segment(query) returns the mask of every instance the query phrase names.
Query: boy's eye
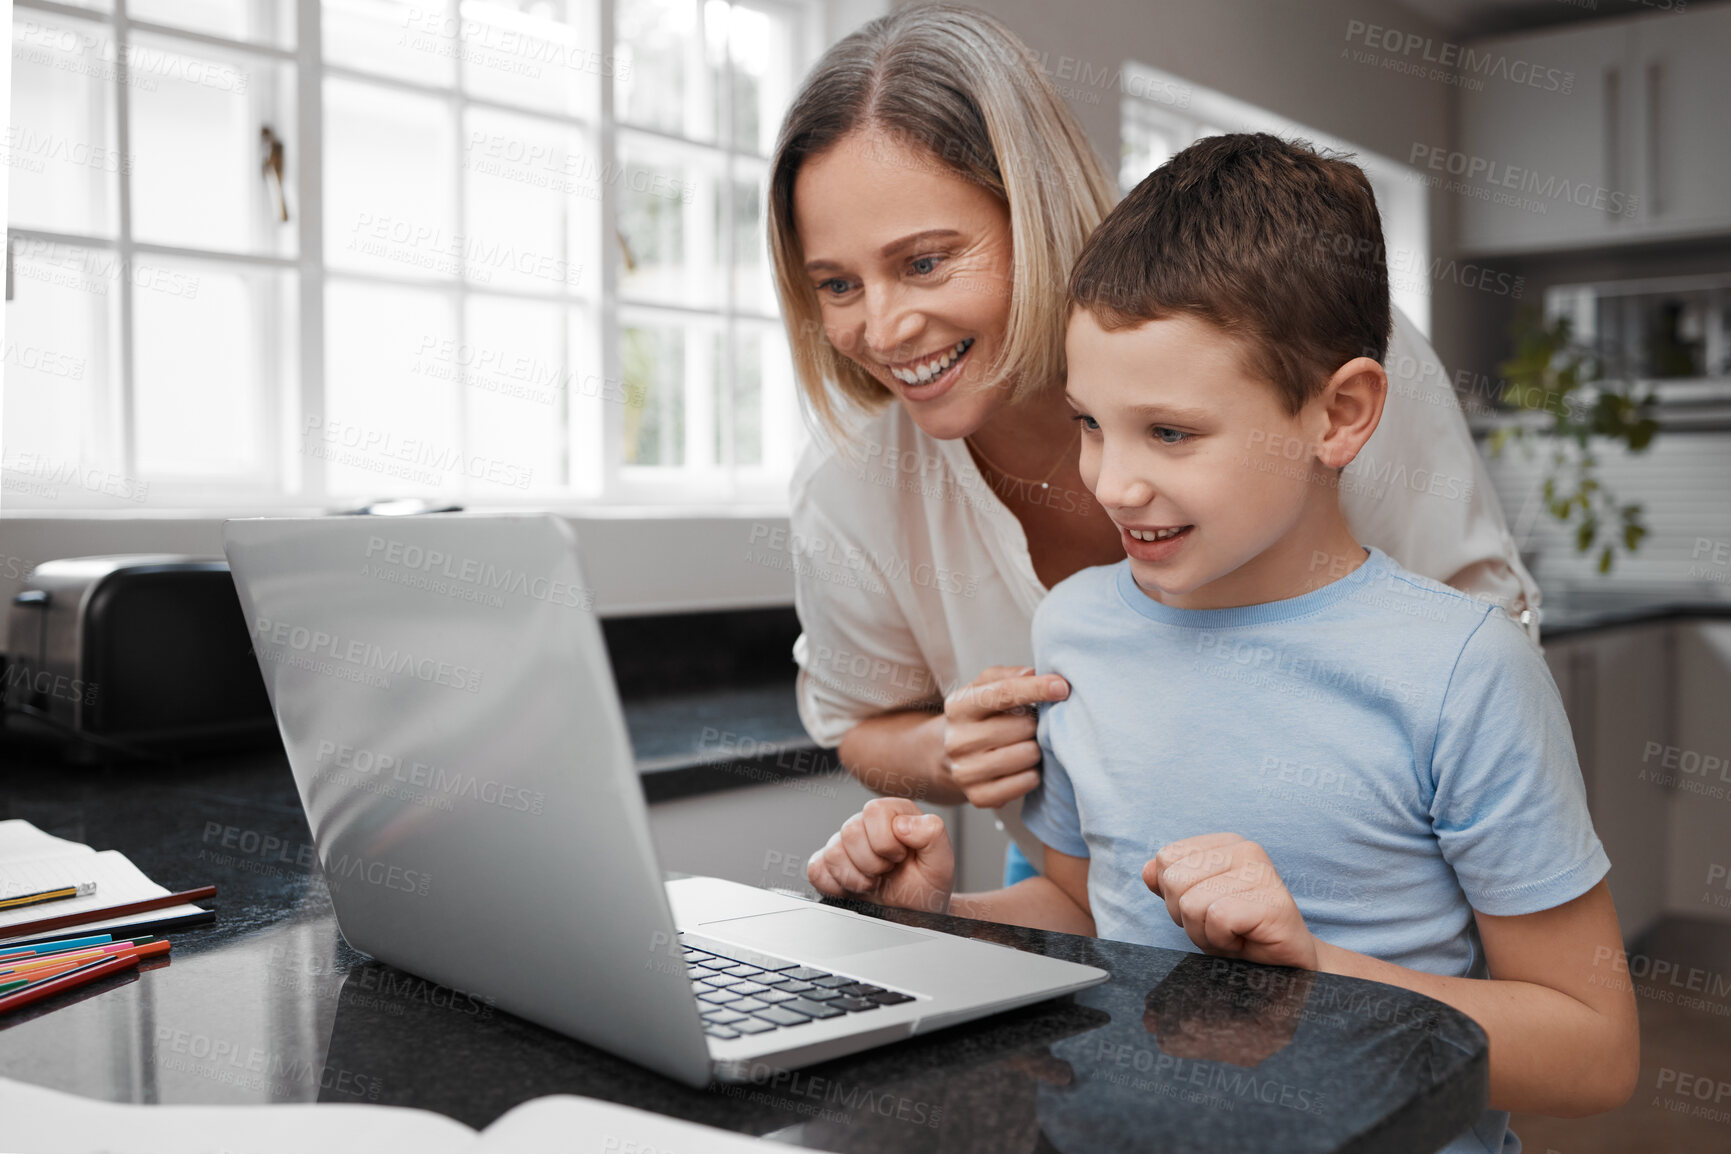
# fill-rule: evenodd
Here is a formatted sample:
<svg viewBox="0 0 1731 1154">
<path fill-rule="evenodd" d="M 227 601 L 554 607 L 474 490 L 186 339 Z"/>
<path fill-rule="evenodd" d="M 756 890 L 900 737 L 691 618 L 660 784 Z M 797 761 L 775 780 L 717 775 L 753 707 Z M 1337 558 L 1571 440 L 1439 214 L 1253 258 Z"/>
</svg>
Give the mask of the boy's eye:
<svg viewBox="0 0 1731 1154">
<path fill-rule="evenodd" d="M 1172 445 L 1181 443 L 1191 435 L 1169 427 L 1157 426 L 1153 430 L 1155 437 L 1163 444 Z"/>
<path fill-rule="evenodd" d="M 1082 428 L 1088 431 L 1098 431 L 1099 427 L 1094 418 L 1085 414 L 1077 414 L 1071 419 L 1081 423 Z"/>
</svg>

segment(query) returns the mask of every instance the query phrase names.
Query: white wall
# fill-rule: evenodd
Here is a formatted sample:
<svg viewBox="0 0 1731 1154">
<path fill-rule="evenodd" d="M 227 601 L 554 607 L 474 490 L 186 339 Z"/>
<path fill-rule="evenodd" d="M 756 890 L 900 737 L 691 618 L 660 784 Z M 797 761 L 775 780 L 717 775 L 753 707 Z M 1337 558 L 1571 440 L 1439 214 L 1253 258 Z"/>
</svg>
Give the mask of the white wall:
<svg viewBox="0 0 1731 1154">
<path fill-rule="evenodd" d="M 1575 546 L 1573 526 L 1553 518 L 1543 504 L 1541 486 L 1550 468 L 1550 451 L 1542 444 L 1533 444 L 1530 457 L 1522 446 L 1506 446 L 1499 456 L 1487 457 L 1487 467 L 1518 547 L 1531 556 L 1530 569 L 1547 593 L 1568 590 L 1645 592 L 1661 586 L 1703 600 L 1731 600 L 1731 489 L 1731 444 L 1722 432 L 1661 432 L 1646 452 L 1634 453 L 1614 444 L 1595 445 L 1599 481 L 1623 504 L 1639 504 L 1649 533 L 1633 554 L 1619 553 L 1609 574 L 1597 573 L 1598 546 L 1583 554 Z"/>
<path fill-rule="evenodd" d="M 597 609 L 603 616 L 785 605 L 792 603 L 793 583 L 785 541 L 787 517 L 779 512 L 743 510 L 728 516 L 693 517 L 624 510 L 569 517 L 579 540 L 586 577 L 595 594 Z M 129 516 L 88 516 L 8 515 L 0 519 L 0 604 L 8 604 L 32 566 L 56 558 L 112 554 L 158 552 L 221 556 L 221 516 L 133 514 Z M 0 650 L 6 645 L 4 615 L 0 613 Z"/>
<path fill-rule="evenodd" d="M 1117 172 L 1120 140 L 1119 90 L 1110 82 L 1126 60 L 1136 60 L 1406 163 L 1415 143 L 1441 146 L 1453 140 L 1451 90 L 1447 85 L 1353 62 L 1347 36 L 1349 21 L 1374 24 L 1415 36 L 1448 39 L 1439 27 L 1391 0 L 1229 0 L 1214 3 L 1105 0 L 1059 3 L 1048 0 L 967 0 L 1003 20 L 1036 51 L 1111 172 Z M 1462 331 L 1450 293 L 1433 292 L 1432 340 L 1447 365 Z M 1453 252 L 1452 211 L 1440 192 L 1431 191 L 1430 251 L 1433 255 Z"/>
</svg>

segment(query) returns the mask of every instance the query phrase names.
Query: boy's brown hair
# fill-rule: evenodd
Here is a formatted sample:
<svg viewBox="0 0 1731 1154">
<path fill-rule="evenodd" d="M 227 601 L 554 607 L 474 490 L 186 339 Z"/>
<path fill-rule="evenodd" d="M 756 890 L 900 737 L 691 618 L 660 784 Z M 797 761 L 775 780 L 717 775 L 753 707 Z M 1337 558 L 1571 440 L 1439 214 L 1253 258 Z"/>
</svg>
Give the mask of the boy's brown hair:
<svg viewBox="0 0 1731 1154">
<path fill-rule="evenodd" d="M 1249 370 L 1275 384 L 1289 413 L 1297 413 L 1341 365 L 1360 355 L 1383 360 L 1391 328 L 1391 309 L 1380 218 L 1371 186 L 1360 167 L 1341 159 L 1323 156 L 1306 144 L 1261 133 L 1214 136 L 1197 141 L 1150 174 L 1116 206 L 1091 236 L 1071 272 L 1069 290 L 1073 307 L 1086 308 L 1103 330 L 1112 331 L 1183 313 L 1205 320 L 1240 341 L 1250 356 Z"/>
</svg>

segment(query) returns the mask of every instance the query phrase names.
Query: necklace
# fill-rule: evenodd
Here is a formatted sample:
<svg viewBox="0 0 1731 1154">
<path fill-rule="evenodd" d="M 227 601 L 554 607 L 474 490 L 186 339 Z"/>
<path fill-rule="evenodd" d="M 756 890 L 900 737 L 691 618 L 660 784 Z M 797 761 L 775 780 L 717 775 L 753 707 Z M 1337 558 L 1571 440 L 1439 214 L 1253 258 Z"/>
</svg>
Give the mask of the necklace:
<svg viewBox="0 0 1731 1154">
<path fill-rule="evenodd" d="M 1051 467 L 1041 479 L 1035 480 L 1020 477 L 1004 469 L 995 462 L 968 438 L 963 438 L 986 465 L 1005 478 L 1026 486 L 1036 486 L 1041 489 L 1049 489 L 1049 480 L 1069 455 L 1070 446 L 1061 452 Z M 1075 439 L 1071 442 L 1079 441 L 1081 428 L 1077 422 Z"/>
</svg>

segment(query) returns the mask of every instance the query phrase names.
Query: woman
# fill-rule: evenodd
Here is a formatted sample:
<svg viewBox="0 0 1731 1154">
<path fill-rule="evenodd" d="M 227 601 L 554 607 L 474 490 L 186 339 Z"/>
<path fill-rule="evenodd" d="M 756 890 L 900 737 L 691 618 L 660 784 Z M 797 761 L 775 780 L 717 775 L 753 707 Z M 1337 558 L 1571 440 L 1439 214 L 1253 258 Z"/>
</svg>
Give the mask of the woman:
<svg viewBox="0 0 1731 1154">
<path fill-rule="evenodd" d="M 1076 427 L 1062 393 L 1067 274 L 1084 241 L 1117 197 L 1086 139 L 1022 42 L 994 18 L 972 10 L 935 6 L 907 9 L 873 21 L 834 46 L 814 68 L 783 123 L 770 176 L 770 240 L 781 304 L 804 397 L 823 425 L 792 478 L 800 708 L 807 730 L 873 789 L 934 802 L 995 808 L 1017 834 L 1019 799 L 1039 783 L 1034 703 L 1063 698 L 1067 685 L 1029 669 L 1031 615 L 1049 587 L 1082 568 L 1122 560 L 1118 532 L 1080 482 Z M 1398 309 L 1387 358 L 1391 387 L 1381 426 L 1341 484 L 1353 533 L 1411 569 L 1502 604 L 1517 617 L 1538 604 L 1440 363 Z M 1246 467 L 1289 468 L 1278 445 L 1247 448 Z M 1006 885 L 1032 870 L 1013 850 Z"/>
</svg>

